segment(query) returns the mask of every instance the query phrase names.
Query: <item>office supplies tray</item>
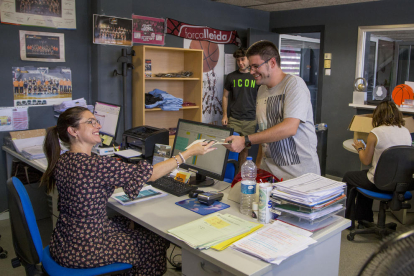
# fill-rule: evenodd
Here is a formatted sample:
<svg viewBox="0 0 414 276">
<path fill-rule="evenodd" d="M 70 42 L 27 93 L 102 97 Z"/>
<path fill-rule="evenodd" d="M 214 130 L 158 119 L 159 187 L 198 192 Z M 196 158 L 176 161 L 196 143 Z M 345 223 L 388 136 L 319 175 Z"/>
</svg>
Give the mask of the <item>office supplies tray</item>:
<svg viewBox="0 0 414 276">
<path fill-rule="evenodd" d="M 153 182 L 148 182 L 147 184 L 166 192 L 172 194 L 176 196 L 181 196 L 189 194 L 189 192 L 197 189 L 196 187 L 185 184 L 174 179 L 168 176 L 164 176 L 160 178 Z"/>
<path fill-rule="evenodd" d="M 337 215 L 344 211 L 346 209 L 345 207 L 341 207 L 341 208 L 323 216 L 315 218 L 309 218 L 296 216 L 297 220 L 300 221 L 306 221 L 312 224 L 321 222 L 335 215 Z M 277 217 L 273 219 L 276 219 L 280 216 L 295 216 L 295 215 L 292 214 L 287 212 L 279 211 L 281 210 L 270 209 L 270 212 L 277 215 Z"/>
<path fill-rule="evenodd" d="M 338 196 L 327 201 L 314 206 L 310 206 L 302 204 L 292 201 L 284 199 L 279 197 L 271 196 L 270 199 L 272 203 L 272 207 L 276 207 L 293 211 L 308 213 L 318 212 L 323 210 L 335 204 L 340 203 L 345 204 L 346 200 L 346 198 L 345 194 L 342 194 Z"/>
</svg>

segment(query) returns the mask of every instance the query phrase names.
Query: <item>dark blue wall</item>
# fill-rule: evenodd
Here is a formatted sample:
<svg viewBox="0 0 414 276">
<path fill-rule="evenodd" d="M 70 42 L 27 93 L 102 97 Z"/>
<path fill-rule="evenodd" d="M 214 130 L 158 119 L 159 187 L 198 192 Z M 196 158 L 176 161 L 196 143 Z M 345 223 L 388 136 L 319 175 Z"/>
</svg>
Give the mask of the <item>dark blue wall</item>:
<svg viewBox="0 0 414 276">
<path fill-rule="evenodd" d="M 413 15 L 414 7 L 414 1 L 408 0 L 393 0 L 328 7 L 279 12 L 272 12 L 270 16 L 270 29 L 279 28 L 325 25 L 324 53 L 332 53 L 332 76 L 323 76 L 322 105 L 322 121 L 328 124 L 327 174 L 342 177 L 347 170 L 360 170 L 360 163 L 357 155 L 346 151 L 342 146 L 342 142 L 353 137 L 353 133 L 347 130 L 353 115 L 363 113 L 373 113 L 365 110 L 357 110 L 347 105 L 352 102 L 353 85 L 355 78 L 358 26 L 405 24 L 414 23 Z"/>
<path fill-rule="evenodd" d="M 252 28 L 268 31 L 269 25 L 269 13 L 256 10 L 241 8 L 225 4 L 217 3 L 207 0 L 181 0 L 169 1 L 163 0 L 141 1 L 126 0 L 122 1 L 98 0 L 93 3 L 92 13 L 96 13 L 120 17 L 131 18 L 131 14 L 162 18 L 171 18 L 191 24 L 208 26 L 214 28 L 226 30 L 237 30 L 244 46 L 246 46 L 247 40 L 247 29 Z M 123 102 L 122 95 L 123 84 L 121 76 L 113 77 L 112 73 L 114 69 L 121 71 L 121 62 L 117 62 L 118 57 L 120 56 L 122 47 L 103 45 L 94 45 L 92 53 L 92 89 L 93 101 L 98 100 L 120 104 Z M 183 47 L 183 39 L 172 35 L 165 35 L 165 47 Z M 122 115 L 120 122 L 122 122 L 118 129 L 117 141 L 119 141 L 124 130 L 123 123 L 125 121 Z M 127 81 L 128 88 L 127 97 L 131 99 L 131 70 L 129 74 Z M 238 48 L 233 45 L 225 45 L 225 53 L 232 53 Z M 127 116 L 126 125 L 127 129 L 131 127 L 131 118 Z M 131 101 L 129 99 L 127 109 L 127 114 L 131 114 Z"/>
<path fill-rule="evenodd" d="M 123 105 L 123 88 L 122 77 L 113 77 L 112 72 L 116 69 L 121 73 L 121 63 L 117 61 L 123 47 L 92 44 L 92 22 L 93 14 L 130 18 L 132 13 L 140 15 L 165 18 L 170 17 L 188 23 L 226 30 L 237 30 L 244 44 L 246 44 L 247 27 L 262 30 L 269 30 L 269 12 L 246 9 L 205 0 L 177 0 L 173 1 L 163 0 L 140 1 L 134 0 L 93 0 L 89 1 L 76 0 L 77 30 L 61 30 L 0 24 L 0 58 L 0 83 L 3 90 L 0 94 L 0 106 L 13 106 L 13 101 L 11 68 L 18 66 L 66 66 L 72 68 L 73 90 L 73 99 L 83 97 L 91 104 L 98 100 Z M 65 33 L 66 63 L 54 63 L 24 62 L 20 60 L 19 45 L 19 30 Z M 30 123 L 30 129 L 45 128 L 56 124 L 52 107 L 33 107 L 29 109 Z M 0 169 L 0 212 L 7 209 L 7 200 L 5 184 L 7 178 L 5 162 L 5 154 L 1 150 L 0 157 L 1 162 Z M 170 35 L 166 35 L 166 47 L 183 47 L 183 39 Z M 117 137 L 119 143 L 124 129 L 123 124 L 125 120 L 122 114 Z M 127 109 L 127 128 L 131 127 L 131 108 L 129 99 Z M 131 76 L 130 71 L 127 82 L 127 97 L 131 99 Z M 225 45 L 225 52 L 232 53 L 237 47 L 230 45 Z M 6 133 L 0 132 L 0 142 Z"/>
<path fill-rule="evenodd" d="M 0 107 L 9 107 L 14 105 L 13 97 L 12 74 L 12 67 L 21 67 L 25 66 L 46 67 L 65 66 L 72 69 L 73 95 L 74 99 L 83 97 L 90 102 L 90 80 L 91 76 L 90 72 L 92 23 L 90 1 L 78 1 L 76 3 L 76 18 L 77 30 L 63 30 L 26 26 L 20 26 L 0 24 L 0 85 L 1 89 L 0 96 Z M 64 33 L 65 37 L 65 47 L 66 63 L 24 61 L 20 60 L 19 30 L 59 33 Z M 56 120 L 53 111 L 53 107 L 49 106 L 45 107 L 29 107 L 29 129 L 33 129 L 46 128 L 56 124 Z M 0 211 L 7 209 L 7 204 L 6 181 L 7 177 L 5 152 L 1 151 L 0 156 L 1 163 L 0 168 Z M 0 144 L 3 145 L 3 138 L 9 132 L 0 132 Z"/>
</svg>

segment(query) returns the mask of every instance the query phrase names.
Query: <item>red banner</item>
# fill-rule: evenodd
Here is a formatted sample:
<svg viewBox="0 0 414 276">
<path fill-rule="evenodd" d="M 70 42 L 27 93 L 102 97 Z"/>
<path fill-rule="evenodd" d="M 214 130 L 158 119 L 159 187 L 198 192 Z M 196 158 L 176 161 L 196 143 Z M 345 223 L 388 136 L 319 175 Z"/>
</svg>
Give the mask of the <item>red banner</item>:
<svg viewBox="0 0 414 276">
<path fill-rule="evenodd" d="M 216 43 L 223 44 L 234 44 L 241 47 L 241 42 L 238 36 L 237 31 L 227 31 L 215 29 L 209 27 L 203 26 L 197 26 L 181 22 L 173 19 L 167 18 L 167 34 L 170 34 L 188 39 L 195 40 L 204 40 Z"/>
</svg>

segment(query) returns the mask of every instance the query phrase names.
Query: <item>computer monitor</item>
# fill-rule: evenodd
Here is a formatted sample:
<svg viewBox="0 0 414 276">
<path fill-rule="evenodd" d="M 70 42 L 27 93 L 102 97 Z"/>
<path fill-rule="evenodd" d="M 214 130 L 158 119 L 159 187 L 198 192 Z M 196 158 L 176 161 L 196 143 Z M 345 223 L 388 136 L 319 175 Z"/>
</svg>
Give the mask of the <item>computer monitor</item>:
<svg viewBox="0 0 414 276">
<path fill-rule="evenodd" d="M 118 122 L 120 116 L 121 106 L 113 104 L 101 102 L 96 102 L 95 105 L 94 112 L 94 116 L 95 116 L 97 120 L 99 120 L 102 127 L 100 130 L 100 134 L 105 135 L 111 136 L 115 139 L 117 131 Z"/>
<path fill-rule="evenodd" d="M 223 180 L 227 164 L 229 151 L 222 145 L 215 145 L 217 149 L 204 155 L 196 156 L 187 159 L 180 167 L 196 173 L 196 178 L 192 177 L 190 180 L 190 185 L 201 187 L 210 186 L 214 184 L 214 179 Z M 186 151 L 184 149 L 194 141 L 200 139 L 224 139 L 233 134 L 233 129 L 221 126 L 214 125 L 191 121 L 183 119 L 179 119 L 172 151 L 172 155 L 176 155 L 180 152 Z"/>
</svg>

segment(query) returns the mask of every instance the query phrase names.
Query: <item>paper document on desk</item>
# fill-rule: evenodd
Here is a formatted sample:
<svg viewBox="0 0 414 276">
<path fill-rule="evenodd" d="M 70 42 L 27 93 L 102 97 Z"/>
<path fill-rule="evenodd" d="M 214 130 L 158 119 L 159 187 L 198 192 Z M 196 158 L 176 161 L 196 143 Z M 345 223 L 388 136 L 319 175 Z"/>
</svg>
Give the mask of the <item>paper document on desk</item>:
<svg viewBox="0 0 414 276">
<path fill-rule="evenodd" d="M 112 195 L 111 198 L 115 199 L 115 200 L 123 205 L 128 205 L 148 200 L 166 196 L 168 194 L 151 186 L 152 185 L 148 185 L 144 187 L 143 187 L 139 193 L 139 194 L 135 199 L 131 199 L 123 192 L 117 193 Z"/>
<path fill-rule="evenodd" d="M 335 191 L 342 190 L 346 184 L 342 182 L 336 181 L 312 173 L 308 173 L 290 180 L 277 183 L 276 185 L 278 190 L 279 190 L 303 196 L 307 196 L 311 195 L 316 196 L 324 196 L 329 194 Z"/>
<path fill-rule="evenodd" d="M 316 243 L 316 240 L 309 238 L 313 233 L 279 221 L 277 221 L 272 224 L 265 226 L 252 234 L 238 241 L 230 247 L 234 249 L 271 263 L 279 264 L 288 257 L 305 249 L 311 244 Z"/>
<path fill-rule="evenodd" d="M 221 242 L 249 231 L 258 225 L 256 223 L 252 223 L 235 216 L 228 214 L 215 213 L 175 228 L 168 230 L 168 233 L 183 241 L 193 248 L 206 249 Z"/>
<path fill-rule="evenodd" d="M 185 149 L 187 149 L 194 145 L 194 144 L 206 142 L 206 143 L 210 143 L 210 142 L 214 141 L 214 144 L 212 145 L 229 144 L 228 142 L 224 142 L 225 139 L 199 139 L 197 140 L 196 140 L 186 147 Z"/>
<path fill-rule="evenodd" d="M 117 155 L 121 156 L 125 158 L 137 157 L 142 155 L 142 152 L 136 150 L 130 149 L 126 149 L 128 150 L 115 151 L 114 153 Z"/>
</svg>

